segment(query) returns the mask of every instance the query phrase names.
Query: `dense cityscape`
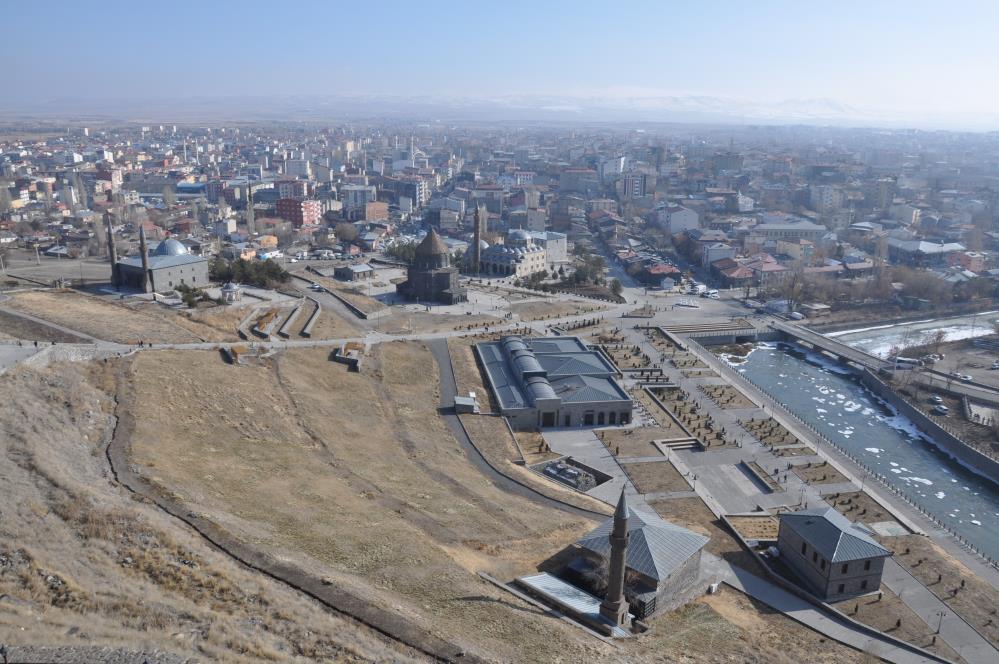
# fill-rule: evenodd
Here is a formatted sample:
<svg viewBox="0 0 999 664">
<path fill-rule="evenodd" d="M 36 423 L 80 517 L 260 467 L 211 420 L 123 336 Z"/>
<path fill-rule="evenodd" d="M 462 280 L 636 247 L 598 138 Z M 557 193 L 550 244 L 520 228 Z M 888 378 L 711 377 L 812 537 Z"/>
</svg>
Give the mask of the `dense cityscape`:
<svg viewBox="0 0 999 664">
<path fill-rule="evenodd" d="M 358 46 L 345 34 L 337 62 L 311 67 L 321 24 L 366 26 L 392 7 L 312 7 L 299 40 L 263 57 L 232 36 L 188 26 L 183 49 L 136 49 L 130 32 L 118 46 L 152 69 L 137 77 L 128 58 L 110 58 L 101 96 L 74 78 L 93 52 L 42 54 L 25 26 L 4 49 L 32 56 L 33 75 L 17 66 L 14 97 L 0 107 L 0 664 L 193 664 L 199 662 L 864 662 L 990 664 L 999 660 L 999 144 L 986 93 L 954 92 L 946 103 L 884 111 L 914 80 L 889 56 L 896 37 L 858 49 L 885 57 L 867 72 L 831 75 L 797 29 L 813 9 L 762 26 L 748 13 L 745 31 L 791 39 L 811 75 L 804 84 L 778 42 L 745 55 L 747 70 L 767 66 L 790 78 L 758 83 L 757 96 L 732 72 L 723 93 L 663 92 L 645 71 L 671 71 L 677 88 L 715 80 L 719 63 L 693 57 L 705 44 L 678 34 L 670 60 L 631 38 L 627 23 L 581 8 L 554 30 L 554 8 L 540 7 L 523 29 L 522 65 L 540 54 L 531 38 L 543 25 L 568 64 L 557 74 L 509 67 L 507 43 L 463 34 L 489 17 L 502 35 L 512 17 L 485 9 L 412 19 L 412 34 L 474 57 L 448 64 L 422 62 L 421 88 L 383 61 L 411 57 L 409 37 Z M 946 32 L 954 67 L 922 73 L 939 83 L 987 62 L 989 46 L 969 24 L 967 45 Z M 208 92 L 183 64 L 190 49 L 211 57 L 247 58 Z M 579 54 L 577 36 L 599 32 L 629 65 L 607 75 L 604 56 Z M 95 27 L 96 18 L 66 7 L 50 38 Z M 705 15 L 702 9 L 647 6 L 649 25 Z M 924 7 L 890 15 L 919 36 L 932 24 Z M 271 35 L 287 16 L 238 20 L 249 36 Z M 497 89 L 456 94 L 440 77 Z M 870 35 L 886 8 L 876 6 L 856 35 Z M 143 7 L 112 11 L 152 25 Z M 744 28 L 728 16 L 718 34 Z M 205 6 L 205 25 L 226 7 Z"/>
</svg>

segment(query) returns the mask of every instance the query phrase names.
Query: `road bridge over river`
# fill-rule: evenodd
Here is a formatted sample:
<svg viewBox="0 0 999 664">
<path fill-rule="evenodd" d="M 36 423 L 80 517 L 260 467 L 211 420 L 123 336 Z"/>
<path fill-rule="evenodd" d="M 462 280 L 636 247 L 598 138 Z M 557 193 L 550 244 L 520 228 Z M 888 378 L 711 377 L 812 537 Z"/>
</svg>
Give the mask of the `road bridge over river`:
<svg viewBox="0 0 999 664">
<path fill-rule="evenodd" d="M 775 320 L 770 323 L 770 327 L 779 332 L 789 339 L 833 356 L 841 362 L 855 365 L 876 371 L 882 368 L 892 366 L 890 362 L 836 340 L 787 321 Z M 985 384 L 964 382 L 944 373 L 927 368 L 917 372 L 915 380 L 928 389 L 941 389 L 948 392 L 992 405 L 999 405 L 999 390 Z"/>
</svg>

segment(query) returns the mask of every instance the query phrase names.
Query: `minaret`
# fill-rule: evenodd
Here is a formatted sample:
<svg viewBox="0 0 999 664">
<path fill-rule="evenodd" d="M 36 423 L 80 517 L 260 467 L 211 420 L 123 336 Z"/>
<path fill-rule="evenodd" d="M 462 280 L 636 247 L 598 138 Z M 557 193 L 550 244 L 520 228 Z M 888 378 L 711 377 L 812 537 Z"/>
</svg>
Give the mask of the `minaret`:
<svg viewBox="0 0 999 664">
<path fill-rule="evenodd" d="M 476 209 L 474 217 L 473 242 L 472 259 L 473 263 L 471 273 L 478 275 L 480 272 L 482 259 L 480 242 L 484 239 L 488 215 L 487 208 L 483 205 L 479 205 Z"/>
<path fill-rule="evenodd" d="M 139 238 L 139 244 L 140 254 L 143 272 L 143 277 L 141 287 L 144 292 L 155 292 L 155 287 L 152 274 L 149 268 L 148 256 L 148 252 L 144 227 L 140 225 Z M 148 282 L 148 290 L 146 287 Z"/>
<path fill-rule="evenodd" d="M 248 179 L 247 184 L 247 197 L 248 195 L 247 204 L 246 215 L 247 233 L 252 235 L 255 231 L 255 215 L 253 205 L 252 187 Z"/>
<path fill-rule="evenodd" d="M 111 284 L 117 289 L 119 286 L 118 263 L 118 259 L 112 222 L 112 216 L 109 210 L 105 214 L 109 261 L 111 266 Z"/>
<path fill-rule="evenodd" d="M 609 574 L 606 595 L 600 606 L 600 614 L 618 626 L 624 626 L 627 620 L 629 607 L 624 595 L 624 588 L 627 546 L 628 540 L 628 507 L 623 486 L 621 494 L 614 516 L 613 528 L 610 538 L 611 548 L 609 564 Z"/>
</svg>

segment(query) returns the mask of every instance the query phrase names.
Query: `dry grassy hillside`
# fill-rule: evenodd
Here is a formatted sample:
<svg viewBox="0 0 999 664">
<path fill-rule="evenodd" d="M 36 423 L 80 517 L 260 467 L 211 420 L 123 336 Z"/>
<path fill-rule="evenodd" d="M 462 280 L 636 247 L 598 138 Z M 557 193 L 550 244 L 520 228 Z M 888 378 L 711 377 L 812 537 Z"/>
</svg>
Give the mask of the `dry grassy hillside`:
<svg viewBox="0 0 999 664">
<path fill-rule="evenodd" d="M 153 506 L 136 500 L 112 482 L 101 446 L 109 432 L 116 379 L 113 364 L 59 364 L 46 369 L 19 368 L 0 376 L 0 456 L 0 643 L 23 645 L 102 645 L 165 650 L 202 661 L 244 662 L 413 660 L 413 653 L 279 584 L 236 564 Z"/>
<path fill-rule="evenodd" d="M 437 370 L 430 352 L 416 343 L 378 345 L 361 374 L 348 373 L 322 350 L 291 350 L 258 367 L 227 366 L 210 353 L 175 352 L 145 353 L 136 360 L 132 375 L 140 416 L 133 442 L 134 461 L 166 492 L 273 555 L 321 575 L 476 655 L 502 662 L 693 661 L 795 662 L 765 642 L 764 635 L 795 639 L 797 652 L 819 662 L 857 662 L 857 652 L 828 643 L 816 654 L 821 637 L 781 616 L 762 615 L 750 631 L 702 603 L 657 619 L 651 632 L 612 647 L 494 587 L 474 573 L 481 570 L 506 579 L 529 571 L 593 524 L 500 491 L 469 462 L 437 413 Z"/>
</svg>

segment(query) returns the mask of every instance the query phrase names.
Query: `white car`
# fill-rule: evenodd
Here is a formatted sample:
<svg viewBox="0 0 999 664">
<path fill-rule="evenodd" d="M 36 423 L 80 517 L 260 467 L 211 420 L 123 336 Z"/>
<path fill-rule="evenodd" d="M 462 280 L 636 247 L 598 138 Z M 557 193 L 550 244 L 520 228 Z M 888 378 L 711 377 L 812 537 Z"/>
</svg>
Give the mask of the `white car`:
<svg viewBox="0 0 999 664">
<path fill-rule="evenodd" d="M 996 362 L 993 362 L 990 368 L 990 369 L 995 370 L 999 370 L 999 361 L 994 361 Z"/>
<path fill-rule="evenodd" d="M 934 413 L 942 416 L 946 416 L 949 412 L 948 406 L 943 405 L 937 405 L 932 409 Z"/>
<path fill-rule="evenodd" d="M 971 382 L 974 380 L 972 375 L 965 374 L 957 374 L 957 378 L 963 382 Z"/>
<path fill-rule="evenodd" d="M 942 404 L 943 400 L 941 396 L 937 395 L 933 395 L 930 399 L 931 402 L 935 404 Z"/>
</svg>

